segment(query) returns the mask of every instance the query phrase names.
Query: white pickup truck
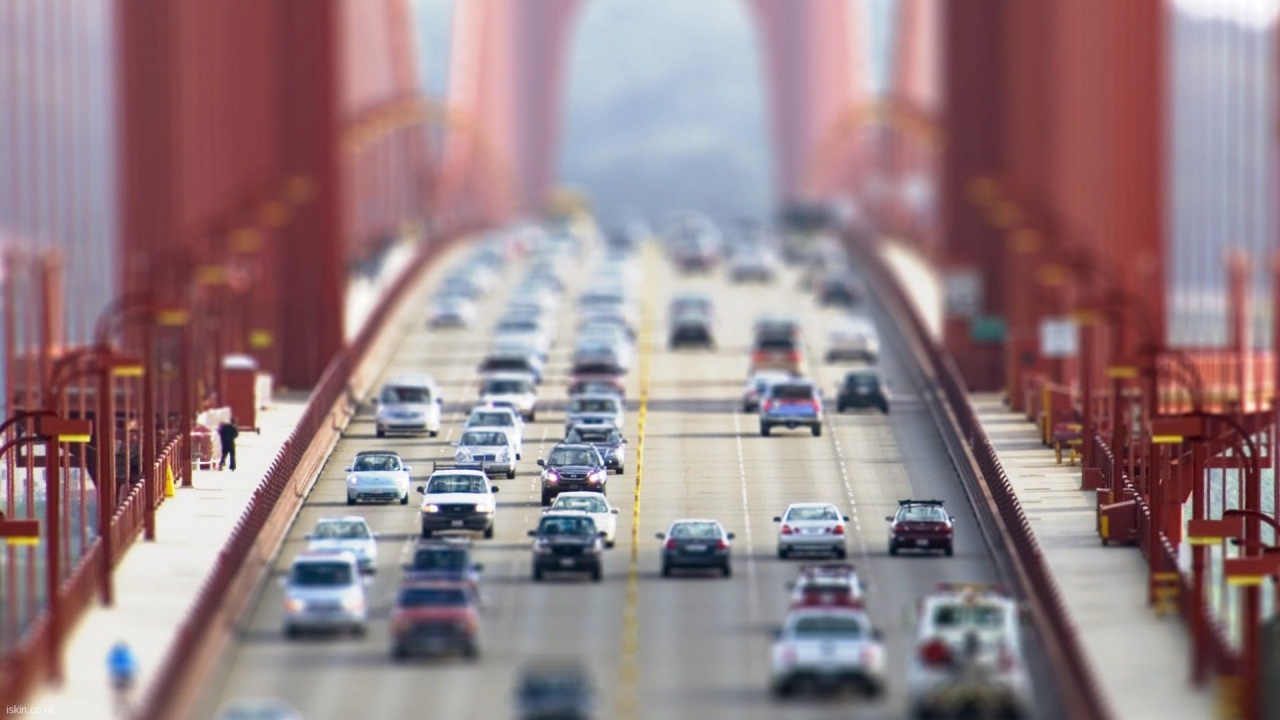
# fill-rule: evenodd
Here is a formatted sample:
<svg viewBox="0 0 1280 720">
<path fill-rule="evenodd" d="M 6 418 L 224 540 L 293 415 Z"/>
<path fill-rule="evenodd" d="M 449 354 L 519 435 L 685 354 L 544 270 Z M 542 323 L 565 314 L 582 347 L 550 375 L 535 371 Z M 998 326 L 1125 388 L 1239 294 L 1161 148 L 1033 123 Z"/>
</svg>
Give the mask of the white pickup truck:
<svg viewBox="0 0 1280 720">
<path fill-rule="evenodd" d="M 885 648 L 865 611 L 840 607 L 799 608 L 789 613 L 772 649 L 772 689 L 776 695 L 786 697 L 805 690 L 831 690 L 851 686 L 871 698 L 879 696 L 884 689 Z"/>
</svg>

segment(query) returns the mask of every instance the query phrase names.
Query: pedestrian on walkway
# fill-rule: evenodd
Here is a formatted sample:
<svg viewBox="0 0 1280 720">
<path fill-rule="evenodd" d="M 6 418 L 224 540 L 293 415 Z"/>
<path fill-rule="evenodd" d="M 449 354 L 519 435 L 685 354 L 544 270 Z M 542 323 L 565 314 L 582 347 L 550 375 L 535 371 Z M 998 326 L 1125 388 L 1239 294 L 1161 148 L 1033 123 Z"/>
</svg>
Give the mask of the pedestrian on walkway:
<svg viewBox="0 0 1280 720">
<path fill-rule="evenodd" d="M 229 456 L 230 462 L 230 471 L 236 470 L 236 454 L 235 441 L 239 433 L 234 416 L 229 422 L 221 424 L 218 428 L 218 433 L 222 450 L 222 455 L 217 469 L 222 470 Z"/>
<path fill-rule="evenodd" d="M 132 651 L 125 641 L 121 640 L 114 644 L 108 654 L 107 663 L 110 682 L 112 688 L 116 713 L 118 717 L 127 718 L 131 712 L 131 695 L 136 680 L 137 670 L 137 662 Z"/>
</svg>

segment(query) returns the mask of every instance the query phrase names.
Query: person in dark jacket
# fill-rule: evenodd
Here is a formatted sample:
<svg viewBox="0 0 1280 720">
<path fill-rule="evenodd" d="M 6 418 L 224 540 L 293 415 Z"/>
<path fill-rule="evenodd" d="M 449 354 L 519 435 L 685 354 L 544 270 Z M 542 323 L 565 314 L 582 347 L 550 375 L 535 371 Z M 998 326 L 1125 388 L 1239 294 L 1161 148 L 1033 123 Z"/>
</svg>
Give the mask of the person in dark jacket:
<svg viewBox="0 0 1280 720">
<path fill-rule="evenodd" d="M 230 463 L 230 470 L 234 471 L 236 468 L 236 456 L 235 441 L 239 433 L 234 417 L 227 423 L 222 423 L 218 429 L 218 433 L 222 450 L 222 456 L 219 463 L 218 469 L 222 470 L 229 457 Z"/>
</svg>

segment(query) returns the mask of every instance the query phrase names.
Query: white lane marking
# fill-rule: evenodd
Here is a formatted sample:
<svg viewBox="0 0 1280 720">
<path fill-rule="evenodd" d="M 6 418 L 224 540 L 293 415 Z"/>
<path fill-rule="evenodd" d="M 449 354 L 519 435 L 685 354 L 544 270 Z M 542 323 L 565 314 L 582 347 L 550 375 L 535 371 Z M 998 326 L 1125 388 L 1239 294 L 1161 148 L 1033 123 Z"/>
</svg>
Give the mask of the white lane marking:
<svg viewBox="0 0 1280 720">
<path fill-rule="evenodd" d="M 748 495 L 748 486 L 744 452 L 741 437 L 742 432 L 739 412 L 736 408 L 733 414 L 736 447 L 737 451 L 743 514 L 742 533 L 748 549 L 747 559 L 748 609 L 751 619 L 761 618 L 761 609 L 757 571 L 754 554 L 754 546 L 751 525 L 751 516 Z"/>
<path fill-rule="evenodd" d="M 866 539 L 861 526 L 857 505 L 849 479 L 846 463 L 841 444 L 833 424 L 826 423 L 828 428 L 828 434 L 831 438 L 834 447 L 842 481 L 850 508 L 850 521 L 856 530 L 861 555 L 865 559 L 869 557 Z"/>
</svg>

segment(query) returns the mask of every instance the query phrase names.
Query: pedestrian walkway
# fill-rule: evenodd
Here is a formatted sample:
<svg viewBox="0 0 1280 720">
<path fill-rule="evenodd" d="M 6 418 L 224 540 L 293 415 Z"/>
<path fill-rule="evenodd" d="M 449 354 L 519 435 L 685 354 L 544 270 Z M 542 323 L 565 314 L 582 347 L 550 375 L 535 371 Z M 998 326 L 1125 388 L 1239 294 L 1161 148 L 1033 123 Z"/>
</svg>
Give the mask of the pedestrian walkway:
<svg viewBox="0 0 1280 720">
<path fill-rule="evenodd" d="M 998 394 L 978 394 L 970 398 L 993 445 L 1059 585 L 1086 654 L 1117 720 L 1192 720 L 1216 717 L 1213 693 L 1190 685 L 1191 638 L 1177 615 L 1158 617 L 1147 604 L 1147 565 L 1136 547 L 1102 547 L 1095 526 L 1095 493 L 1081 490 L 1080 466 L 1057 465 L 1054 450 L 1044 447 L 1034 424 L 1006 408 Z"/>
<path fill-rule="evenodd" d="M 65 683 L 59 688 L 43 688 L 30 704 L 44 708 L 43 714 L 78 720 L 106 720 L 112 717 L 113 697 L 107 670 L 108 653 L 115 642 L 125 639 L 137 657 L 139 675 L 132 697 L 140 701 L 170 647 L 175 631 L 185 618 L 220 551 L 286 439 L 292 433 L 306 406 L 306 396 L 300 395 L 275 398 L 271 408 L 259 413 L 260 434 L 242 432 L 237 441 L 237 471 L 195 470 L 192 488 L 177 488 L 174 497 L 166 499 L 157 513 L 155 542 L 136 541 L 115 571 L 115 604 L 112 608 L 93 606 L 71 632 L 64 650 Z"/>
</svg>

